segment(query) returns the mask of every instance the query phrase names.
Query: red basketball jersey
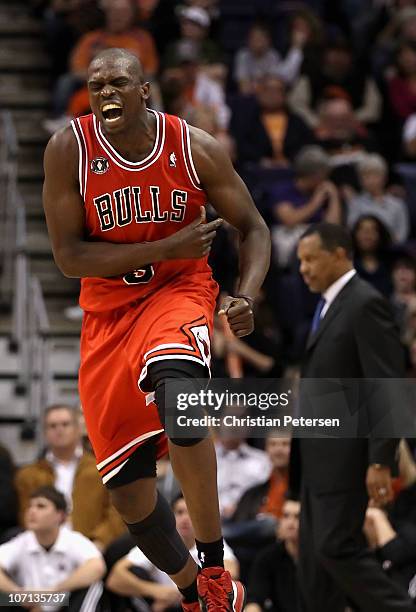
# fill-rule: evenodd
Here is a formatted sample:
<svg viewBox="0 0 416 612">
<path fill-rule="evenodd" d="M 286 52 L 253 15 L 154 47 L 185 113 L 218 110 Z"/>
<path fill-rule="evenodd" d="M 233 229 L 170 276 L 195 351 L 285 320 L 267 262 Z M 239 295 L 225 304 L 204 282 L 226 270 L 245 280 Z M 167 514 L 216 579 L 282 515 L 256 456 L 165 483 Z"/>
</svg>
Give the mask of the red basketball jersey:
<svg viewBox="0 0 416 612">
<path fill-rule="evenodd" d="M 206 194 L 201 188 L 192 158 L 188 125 L 180 118 L 148 109 L 156 117 L 156 139 L 151 153 L 141 162 L 132 162 L 125 159 L 115 150 L 106 137 L 98 120 L 92 113 L 72 121 L 72 126 L 79 148 L 79 178 L 80 192 L 84 201 L 87 234 L 90 240 L 105 241 L 116 243 L 140 243 L 160 240 L 176 232 L 194 220 L 200 213 L 200 206 L 206 204 Z M 190 276 L 199 283 L 211 280 L 211 270 L 205 257 L 201 259 L 171 260 L 155 263 L 121 276 L 109 278 L 83 278 L 81 285 L 80 306 L 86 311 L 103 311 L 112 309 L 146 296 L 170 282 L 182 279 L 183 283 Z"/>
</svg>

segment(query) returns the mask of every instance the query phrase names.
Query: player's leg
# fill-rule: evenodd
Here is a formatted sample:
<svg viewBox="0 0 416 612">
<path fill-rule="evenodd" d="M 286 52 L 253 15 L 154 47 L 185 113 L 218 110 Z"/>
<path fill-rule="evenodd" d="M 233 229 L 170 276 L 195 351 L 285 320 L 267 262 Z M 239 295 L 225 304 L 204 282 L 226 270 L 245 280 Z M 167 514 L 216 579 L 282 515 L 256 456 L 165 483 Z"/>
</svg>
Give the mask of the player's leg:
<svg viewBox="0 0 416 612">
<path fill-rule="evenodd" d="M 209 602 L 214 591 L 215 597 L 219 596 L 224 609 L 239 611 L 243 609 L 245 596 L 243 587 L 239 582 L 232 582 L 228 572 L 224 572 L 223 546 L 217 484 L 217 467 L 215 449 L 212 439 L 209 434 L 204 438 L 187 438 L 169 437 L 169 453 L 173 470 L 181 486 L 194 529 L 198 553 L 203 570 L 198 579 L 200 597 L 203 592 L 201 605 L 203 610 L 209 609 L 203 599 Z M 170 379 L 202 379 L 206 377 L 205 368 L 197 364 L 179 360 L 166 360 L 153 363 L 149 366 L 149 376 L 152 387 L 155 391 L 155 400 L 162 424 L 165 424 L 166 410 L 166 382 Z M 215 588 L 221 586 L 222 594 Z"/>
<path fill-rule="evenodd" d="M 156 490 L 156 445 L 154 439 L 151 438 L 134 452 L 122 470 L 106 483 L 111 495 L 112 502 L 124 520 L 137 545 L 152 563 L 170 576 L 184 596 L 186 601 L 196 601 L 197 597 L 196 582 L 198 567 L 193 560 L 176 529 L 175 517 L 167 501 Z"/>
</svg>

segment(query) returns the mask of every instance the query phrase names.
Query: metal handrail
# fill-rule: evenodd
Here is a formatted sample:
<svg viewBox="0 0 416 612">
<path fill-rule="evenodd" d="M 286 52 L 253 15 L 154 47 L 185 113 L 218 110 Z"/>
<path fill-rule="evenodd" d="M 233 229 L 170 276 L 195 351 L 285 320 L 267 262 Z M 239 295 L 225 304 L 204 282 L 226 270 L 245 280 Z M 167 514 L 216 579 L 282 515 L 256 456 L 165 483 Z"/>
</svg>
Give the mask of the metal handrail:
<svg viewBox="0 0 416 612">
<path fill-rule="evenodd" d="M 40 282 L 36 276 L 31 276 L 29 286 L 29 326 L 28 330 L 30 351 L 30 365 L 29 370 L 30 392 L 30 401 L 29 414 L 32 419 L 37 419 L 41 416 L 44 406 L 48 405 L 49 401 L 50 390 L 52 385 L 52 376 L 49 363 L 48 354 L 49 343 L 47 334 L 50 330 L 50 324 Z"/>
<path fill-rule="evenodd" d="M 1 152 L 0 151 L 1 165 L 2 191 L 3 197 L 0 197 L 0 216 L 2 232 L 1 241 L 1 247 L 2 273 L 0 285 L 0 298 L 6 304 L 10 303 L 12 291 L 13 265 L 15 250 L 16 205 L 17 199 L 17 161 L 18 143 L 17 136 L 12 117 L 10 111 L 3 111 L 0 116 L 2 133 Z"/>
</svg>

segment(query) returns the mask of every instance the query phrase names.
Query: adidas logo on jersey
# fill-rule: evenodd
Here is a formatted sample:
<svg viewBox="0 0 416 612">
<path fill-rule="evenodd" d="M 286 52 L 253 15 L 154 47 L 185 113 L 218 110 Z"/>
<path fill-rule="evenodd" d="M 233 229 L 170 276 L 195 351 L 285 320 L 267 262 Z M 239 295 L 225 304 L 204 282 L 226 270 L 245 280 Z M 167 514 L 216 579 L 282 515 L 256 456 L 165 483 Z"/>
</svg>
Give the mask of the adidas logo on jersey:
<svg viewBox="0 0 416 612">
<path fill-rule="evenodd" d="M 172 167 L 176 167 L 176 164 L 177 158 L 174 152 L 171 152 L 169 156 L 169 166 Z"/>
</svg>

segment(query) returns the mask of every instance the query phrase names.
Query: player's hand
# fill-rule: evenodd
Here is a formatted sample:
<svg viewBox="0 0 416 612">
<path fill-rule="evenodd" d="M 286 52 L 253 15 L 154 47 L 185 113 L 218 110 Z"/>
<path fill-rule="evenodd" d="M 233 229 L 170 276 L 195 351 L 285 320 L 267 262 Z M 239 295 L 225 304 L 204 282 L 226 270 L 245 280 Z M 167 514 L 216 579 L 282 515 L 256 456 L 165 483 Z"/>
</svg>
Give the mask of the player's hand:
<svg viewBox="0 0 416 612">
<path fill-rule="evenodd" d="M 372 504 L 378 507 L 381 507 L 387 504 L 393 500 L 393 493 L 391 471 L 388 466 L 369 465 L 367 472 L 366 482 L 368 495 Z"/>
<path fill-rule="evenodd" d="M 237 297 L 227 296 L 222 303 L 218 314 L 227 317 L 228 322 L 233 333 L 238 337 L 242 337 L 248 335 L 254 331 L 254 314 L 250 303 L 244 297 Z"/>
<path fill-rule="evenodd" d="M 163 240 L 165 259 L 197 259 L 207 256 L 211 250 L 211 246 L 216 234 L 216 230 L 220 227 L 223 221 L 222 219 L 218 219 L 206 224 L 206 213 L 205 208 L 201 206 L 199 217 L 182 229 Z"/>
<path fill-rule="evenodd" d="M 175 606 L 179 604 L 182 599 L 182 597 L 180 593 L 176 587 L 172 587 L 168 585 L 158 585 L 158 590 L 156 595 L 154 599 L 153 610 L 164 610 Z"/>
</svg>

